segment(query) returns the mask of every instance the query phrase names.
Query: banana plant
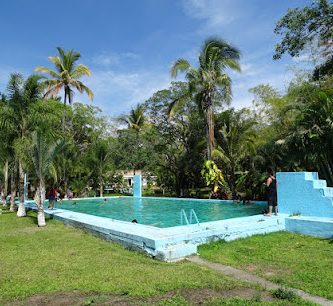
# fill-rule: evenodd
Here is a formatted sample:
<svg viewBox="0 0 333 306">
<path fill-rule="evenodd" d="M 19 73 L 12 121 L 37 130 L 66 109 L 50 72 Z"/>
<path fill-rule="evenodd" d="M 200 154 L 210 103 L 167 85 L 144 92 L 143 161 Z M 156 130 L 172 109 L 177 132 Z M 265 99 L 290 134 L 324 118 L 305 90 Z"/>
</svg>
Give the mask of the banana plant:
<svg viewBox="0 0 333 306">
<path fill-rule="evenodd" d="M 225 182 L 223 177 L 222 172 L 217 166 L 214 161 L 210 160 L 206 160 L 203 167 L 201 171 L 201 174 L 207 186 L 211 187 L 213 193 L 216 193 L 220 187 L 224 185 Z"/>
</svg>

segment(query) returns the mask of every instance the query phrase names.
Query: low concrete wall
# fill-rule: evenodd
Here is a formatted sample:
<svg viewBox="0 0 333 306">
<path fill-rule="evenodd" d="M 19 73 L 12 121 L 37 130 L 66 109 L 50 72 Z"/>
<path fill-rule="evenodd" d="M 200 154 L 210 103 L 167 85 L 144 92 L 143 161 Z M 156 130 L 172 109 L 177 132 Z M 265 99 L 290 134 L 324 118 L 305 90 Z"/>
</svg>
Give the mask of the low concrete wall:
<svg viewBox="0 0 333 306">
<path fill-rule="evenodd" d="M 294 217 L 290 217 L 286 218 L 285 223 L 285 227 L 287 231 L 291 232 L 298 233 L 321 238 L 333 239 L 333 219 L 329 218 L 311 217 L 296 216 Z"/>
</svg>

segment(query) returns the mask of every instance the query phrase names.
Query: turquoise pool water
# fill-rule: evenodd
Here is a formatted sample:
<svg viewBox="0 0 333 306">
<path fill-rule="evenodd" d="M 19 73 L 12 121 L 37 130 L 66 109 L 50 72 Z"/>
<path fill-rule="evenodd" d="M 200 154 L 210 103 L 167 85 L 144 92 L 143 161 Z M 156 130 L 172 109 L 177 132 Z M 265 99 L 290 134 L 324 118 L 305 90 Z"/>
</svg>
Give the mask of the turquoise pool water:
<svg viewBox="0 0 333 306">
<path fill-rule="evenodd" d="M 199 200 L 185 199 L 155 198 L 147 198 L 119 197 L 115 198 L 107 198 L 85 199 L 65 201 L 62 204 L 58 202 L 55 207 L 68 210 L 125 221 L 131 222 L 135 218 L 140 224 L 151 225 L 162 228 L 181 225 L 181 210 L 184 209 L 188 219 L 190 216 L 190 210 L 194 209 L 200 223 L 253 215 L 260 214 L 264 208 L 263 204 L 255 203 L 249 205 L 237 204 L 230 201 Z"/>
</svg>

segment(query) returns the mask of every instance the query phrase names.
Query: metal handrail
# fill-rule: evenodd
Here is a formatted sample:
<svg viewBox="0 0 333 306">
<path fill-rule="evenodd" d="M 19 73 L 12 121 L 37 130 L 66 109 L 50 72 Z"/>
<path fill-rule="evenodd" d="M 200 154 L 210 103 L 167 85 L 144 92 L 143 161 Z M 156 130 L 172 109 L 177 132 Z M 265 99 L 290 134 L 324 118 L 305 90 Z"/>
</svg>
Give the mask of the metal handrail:
<svg viewBox="0 0 333 306">
<path fill-rule="evenodd" d="M 192 225 L 192 218 L 194 217 L 195 220 L 198 225 L 200 224 L 197 216 L 193 208 L 192 210 L 191 208 L 190 213 L 190 222 Z"/>
<path fill-rule="evenodd" d="M 188 224 L 189 226 L 189 222 L 184 209 L 181 209 L 181 225 L 183 225 L 183 220 L 185 220 L 187 226 Z"/>
</svg>

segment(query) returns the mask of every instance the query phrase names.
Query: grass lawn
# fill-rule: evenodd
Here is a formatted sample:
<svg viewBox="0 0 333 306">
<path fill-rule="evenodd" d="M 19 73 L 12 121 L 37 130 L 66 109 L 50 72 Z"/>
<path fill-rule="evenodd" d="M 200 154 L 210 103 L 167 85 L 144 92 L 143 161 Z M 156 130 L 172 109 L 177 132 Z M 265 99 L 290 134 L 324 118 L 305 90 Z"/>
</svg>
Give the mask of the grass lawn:
<svg viewBox="0 0 333 306">
<path fill-rule="evenodd" d="M 273 298 L 272 294 L 259 288 L 230 279 L 221 274 L 188 262 L 172 263 L 166 263 L 154 260 L 142 254 L 128 250 L 117 244 L 111 243 L 77 229 L 63 225 L 60 221 L 48 220 L 46 228 L 37 228 L 36 223 L 36 215 L 30 211 L 27 218 L 17 218 L 15 214 L 4 212 L 0 217 L 0 258 L 1 262 L 0 277 L 0 305 L 8 304 L 13 305 L 59 305 L 62 301 L 63 305 L 94 305 L 105 302 L 116 304 L 120 301 L 124 305 L 134 303 L 138 305 L 193 305 L 202 303 L 204 305 L 248 305 L 259 305 L 262 300 L 268 305 L 289 305 L 284 301 Z M 296 298 L 290 305 L 312 305 Z"/>
<path fill-rule="evenodd" d="M 329 299 L 333 299 L 333 241 L 285 232 L 279 232 L 265 235 L 258 235 L 230 242 L 218 242 L 204 245 L 199 248 L 200 256 L 211 261 L 236 267 L 261 276 L 274 282 L 291 287 L 301 289 L 312 294 L 325 297 Z"/>
</svg>

